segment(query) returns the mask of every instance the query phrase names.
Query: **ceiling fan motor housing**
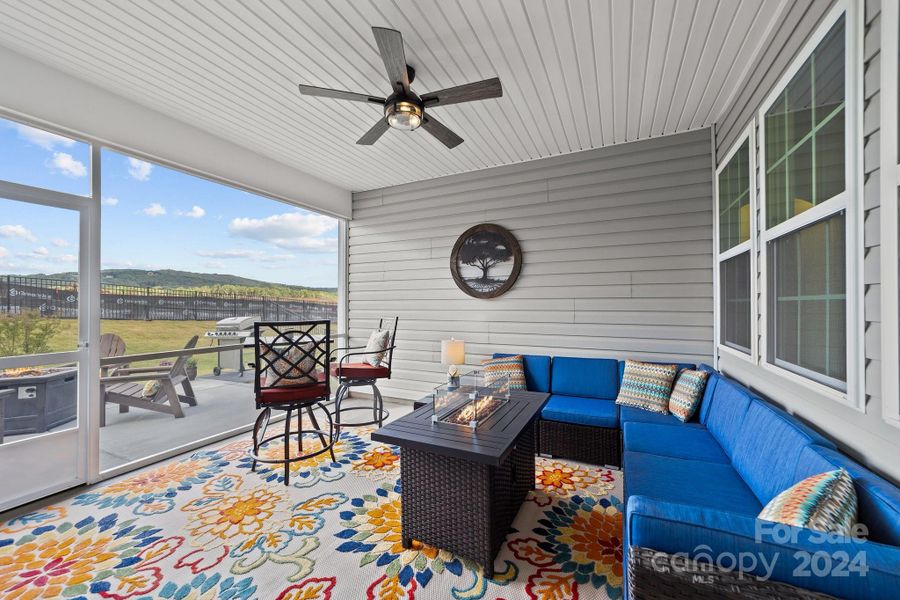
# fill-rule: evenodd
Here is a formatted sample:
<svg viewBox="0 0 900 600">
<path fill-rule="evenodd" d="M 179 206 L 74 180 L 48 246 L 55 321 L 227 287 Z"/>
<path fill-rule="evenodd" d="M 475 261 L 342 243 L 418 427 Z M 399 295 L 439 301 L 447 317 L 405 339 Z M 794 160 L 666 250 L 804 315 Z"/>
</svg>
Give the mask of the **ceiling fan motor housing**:
<svg viewBox="0 0 900 600">
<path fill-rule="evenodd" d="M 418 128 L 422 123 L 424 119 L 424 105 L 418 96 L 411 91 L 408 93 L 395 93 L 386 99 L 384 112 L 385 117 L 392 128 L 409 131 Z"/>
</svg>

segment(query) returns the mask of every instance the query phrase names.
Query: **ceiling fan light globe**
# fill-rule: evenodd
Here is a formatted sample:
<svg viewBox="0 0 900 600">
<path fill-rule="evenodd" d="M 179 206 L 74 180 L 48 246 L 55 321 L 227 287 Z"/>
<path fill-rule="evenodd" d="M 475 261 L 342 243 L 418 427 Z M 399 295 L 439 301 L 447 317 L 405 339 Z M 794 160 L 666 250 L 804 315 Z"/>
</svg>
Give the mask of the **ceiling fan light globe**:
<svg viewBox="0 0 900 600">
<path fill-rule="evenodd" d="M 405 101 L 399 101 L 388 105 L 385 112 L 388 123 L 392 128 L 409 131 L 414 130 L 422 124 L 423 115 L 423 111 L 421 107 L 413 102 Z"/>
</svg>

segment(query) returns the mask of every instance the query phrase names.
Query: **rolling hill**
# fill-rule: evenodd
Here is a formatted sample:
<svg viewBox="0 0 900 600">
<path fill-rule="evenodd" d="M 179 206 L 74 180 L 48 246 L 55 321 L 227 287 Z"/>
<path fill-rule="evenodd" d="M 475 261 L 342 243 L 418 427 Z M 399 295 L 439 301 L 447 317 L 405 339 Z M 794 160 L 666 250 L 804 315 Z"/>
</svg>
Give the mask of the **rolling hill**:
<svg viewBox="0 0 900 600">
<path fill-rule="evenodd" d="M 262 294 L 280 297 L 330 298 L 336 295 L 336 288 L 319 288 L 273 283 L 225 274 L 200 273 L 174 270 L 105 269 L 100 272 L 102 284 L 214 292 L 219 293 Z M 32 275 L 28 277 L 41 277 L 69 281 L 76 280 L 76 273 L 72 272 Z"/>
</svg>

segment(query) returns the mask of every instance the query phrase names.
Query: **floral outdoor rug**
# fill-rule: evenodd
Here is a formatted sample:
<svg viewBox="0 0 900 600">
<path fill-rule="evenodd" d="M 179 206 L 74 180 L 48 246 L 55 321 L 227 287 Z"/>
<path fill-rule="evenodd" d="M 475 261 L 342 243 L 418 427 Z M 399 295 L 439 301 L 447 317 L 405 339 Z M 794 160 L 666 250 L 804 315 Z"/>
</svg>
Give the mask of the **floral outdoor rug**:
<svg viewBox="0 0 900 600">
<path fill-rule="evenodd" d="M 335 448 L 336 463 L 327 454 L 292 464 L 291 487 L 284 487 L 280 464 L 250 471 L 249 439 L 198 452 L 188 458 L 157 465 L 97 487 L 68 501 L 0 523 L 0 599 L 66 598 L 229 599 L 323 600 L 364 599 L 565 599 L 620 598 L 622 594 L 622 473 L 577 463 L 537 458 L 536 491 L 529 494 L 496 560 L 494 580 L 484 579 L 480 565 L 423 544 L 406 551 L 401 547 L 399 449 L 369 441 L 370 428 L 344 431 Z M 283 447 L 275 443 L 268 451 L 282 457 Z"/>
</svg>

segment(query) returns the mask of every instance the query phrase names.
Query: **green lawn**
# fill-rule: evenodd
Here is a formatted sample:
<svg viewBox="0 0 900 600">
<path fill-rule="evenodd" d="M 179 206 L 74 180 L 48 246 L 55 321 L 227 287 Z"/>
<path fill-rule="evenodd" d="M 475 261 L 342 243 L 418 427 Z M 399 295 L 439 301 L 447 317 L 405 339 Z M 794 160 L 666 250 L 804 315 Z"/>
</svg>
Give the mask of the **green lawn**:
<svg viewBox="0 0 900 600">
<path fill-rule="evenodd" d="M 207 347 L 211 341 L 203 337 L 204 332 L 215 328 L 215 321 L 180 321 L 102 320 L 101 325 L 101 333 L 114 333 L 122 337 L 126 344 L 127 354 L 131 354 L 181 349 L 193 335 L 199 335 L 198 347 Z M 77 338 L 77 321 L 73 319 L 62 319 L 60 323 L 60 329 L 53 338 L 51 351 L 63 351 L 73 349 Z M 210 374 L 217 361 L 217 354 L 211 353 L 196 356 L 199 374 Z M 135 363 L 131 366 L 141 366 L 152 363 Z"/>
</svg>

